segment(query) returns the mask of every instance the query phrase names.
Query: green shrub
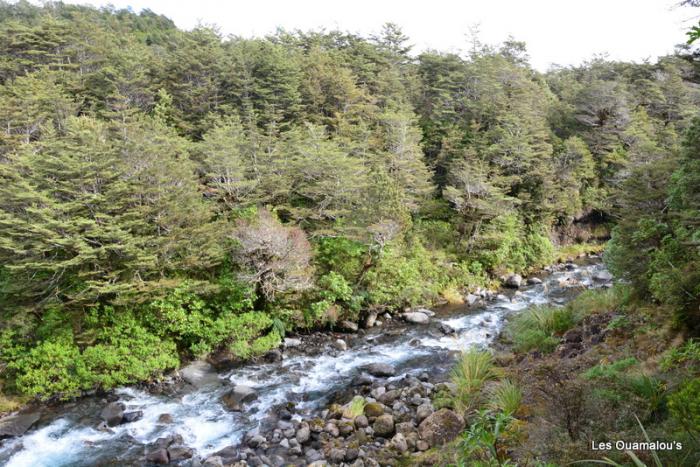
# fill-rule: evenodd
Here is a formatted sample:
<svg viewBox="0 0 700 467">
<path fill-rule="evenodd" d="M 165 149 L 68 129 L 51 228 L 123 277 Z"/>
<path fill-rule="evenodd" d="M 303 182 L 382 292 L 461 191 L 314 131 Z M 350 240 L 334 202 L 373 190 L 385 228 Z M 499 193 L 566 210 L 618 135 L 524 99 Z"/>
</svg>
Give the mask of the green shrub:
<svg viewBox="0 0 700 467">
<path fill-rule="evenodd" d="M 423 220 L 419 219 L 414 224 L 414 230 L 421 239 L 426 247 L 435 250 L 442 249 L 455 250 L 459 244 L 458 239 L 458 231 L 454 228 L 454 223 L 441 220 Z"/>
<path fill-rule="evenodd" d="M 700 378 L 697 377 L 683 383 L 678 390 L 669 397 L 668 404 L 669 411 L 674 419 L 687 430 L 694 433 L 700 433 Z"/>
<path fill-rule="evenodd" d="M 512 270 L 517 272 L 525 269 L 527 265 L 522 246 L 522 239 L 524 235 L 522 221 L 514 214 L 497 217 L 487 226 L 478 241 L 478 261 L 484 265 L 486 269 L 497 273 Z"/>
<path fill-rule="evenodd" d="M 385 250 L 383 255 L 374 267 L 368 270 L 363 281 L 367 294 L 369 304 L 387 306 L 397 308 L 403 306 L 424 303 L 429 303 L 439 297 L 439 293 L 451 282 L 445 262 L 444 256 L 429 252 L 418 240 L 413 240 L 409 245 L 395 244 Z"/>
<path fill-rule="evenodd" d="M 504 457 L 500 449 L 510 427 L 515 419 L 511 415 L 499 412 L 480 411 L 472 424 L 463 434 L 459 444 L 458 458 L 457 466 L 495 466 L 504 467 L 517 465 Z"/>
<path fill-rule="evenodd" d="M 600 364 L 593 367 L 583 373 L 583 377 L 587 379 L 600 379 L 598 378 L 614 379 L 620 377 L 621 373 L 633 366 L 637 365 L 639 363 L 635 357 L 631 357 L 623 359 L 607 364 Z"/>
<path fill-rule="evenodd" d="M 546 233 L 545 226 L 535 225 L 526 227 L 521 219 L 515 214 L 508 214 L 494 219 L 486 228 L 478 242 L 478 261 L 485 265 L 488 270 L 498 273 L 509 271 L 521 272 L 529 268 L 541 267 L 552 262 L 554 258 L 554 248 Z"/>
<path fill-rule="evenodd" d="M 91 388 L 92 382 L 89 374 L 78 348 L 70 338 L 63 337 L 53 341 L 44 341 L 30 349 L 26 355 L 10 363 L 8 367 L 16 376 L 14 382 L 16 387 L 21 393 L 42 398 L 48 398 L 56 394 L 65 399 L 79 395 L 83 391 Z"/>
<path fill-rule="evenodd" d="M 248 351 L 241 351 L 240 349 L 245 348 L 242 346 L 236 347 L 238 356 L 246 357 L 259 356 L 279 346 L 281 342 L 281 335 L 275 330 L 273 330 L 269 333 L 256 338 L 251 342 Z"/>
<path fill-rule="evenodd" d="M 128 316 L 117 324 L 108 328 L 104 328 L 98 336 L 98 344 L 87 347 L 81 355 L 93 386 L 103 388 L 109 388 L 130 383 L 147 380 L 169 369 L 175 368 L 180 364 L 175 343 L 170 340 L 164 340 L 139 325 L 132 317 Z"/>
<path fill-rule="evenodd" d="M 666 403 L 667 395 L 666 384 L 661 380 L 655 377 L 643 374 L 628 377 L 625 383 L 636 396 L 643 400 L 646 404 L 649 415 L 652 416 L 659 414 L 663 409 Z"/>
<path fill-rule="evenodd" d="M 231 315 L 223 321 L 221 332 L 229 342 L 229 348 L 233 354 L 240 358 L 248 358 L 262 354 L 279 345 L 281 338 L 278 332 L 273 330 L 266 334 L 262 334 L 267 330 L 270 329 L 273 323 L 272 319 L 266 314 L 262 312 L 248 312 L 238 315 Z"/>
<path fill-rule="evenodd" d="M 665 354 L 660 364 L 662 369 L 667 370 L 686 365 L 694 366 L 696 365 L 700 365 L 700 339 L 690 339 L 681 346 L 670 350 Z"/>
<path fill-rule="evenodd" d="M 107 309 L 105 326 L 88 332 L 92 342 L 82 351 L 74 341 L 72 333 L 68 330 L 40 342 L 10 364 L 9 369 L 14 373 L 16 389 L 23 394 L 45 398 L 56 395 L 64 399 L 73 397 L 88 389 L 99 388 L 107 389 L 115 386 L 147 380 L 167 370 L 178 366 L 179 360 L 175 344 L 169 340 L 164 340 L 141 326 L 131 313 L 116 314 Z"/>
<path fill-rule="evenodd" d="M 327 274 L 333 272 L 341 275 L 349 283 L 354 283 L 357 279 L 362 269 L 364 259 L 367 254 L 367 247 L 362 243 L 343 237 L 327 237 L 319 240 L 316 245 L 316 253 L 314 260 L 317 268 L 321 274 Z"/>
<path fill-rule="evenodd" d="M 207 300 L 194 291 L 192 285 L 186 282 L 172 290 L 170 294 L 147 305 L 144 311 L 145 321 L 150 328 L 164 339 L 173 339 L 181 350 L 195 356 L 206 354 L 224 342 L 233 338 L 240 321 L 236 319 L 239 313 L 252 308 L 252 301 L 249 296 L 250 290 L 231 280 L 226 285 L 224 292 Z M 266 327 L 271 326 L 271 321 L 265 319 Z"/>
<path fill-rule="evenodd" d="M 537 227 L 531 227 L 531 231 L 525 236 L 523 246 L 523 252 L 525 260 L 526 268 L 541 268 L 554 261 L 555 254 L 555 250 L 551 241 L 545 232 L 545 228 L 541 226 Z"/>
<path fill-rule="evenodd" d="M 609 330 L 615 330 L 622 329 L 620 330 L 628 329 L 630 325 L 630 321 L 625 315 L 621 315 L 613 318 L 608 324 L 606 328 Z"/>
</svg>

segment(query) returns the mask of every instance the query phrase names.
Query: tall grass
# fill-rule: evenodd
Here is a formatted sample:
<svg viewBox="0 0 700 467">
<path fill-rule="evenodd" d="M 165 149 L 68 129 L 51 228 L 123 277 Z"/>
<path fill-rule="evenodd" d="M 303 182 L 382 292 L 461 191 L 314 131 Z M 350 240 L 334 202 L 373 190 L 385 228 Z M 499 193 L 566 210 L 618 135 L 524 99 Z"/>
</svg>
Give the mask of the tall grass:
<svg viewBox="0 0 700 467">
<path fill-rule="evenodd" d="M 532 350 L 537 350 L 547 353 L 553 351 L 560 340 L 555 335 L 565 331 L 574 325 L 574 316 L 572 310 L 568 307 L 564 308 L 548 307 L 534 307 L 515 317 L 509 325 L 508 331 L 518 352 L 528 352 Z"/>
<path fill-rule="evenodd" d="M 522 391 L 519 386 L 510 380 L 502 380 L 495 386 L 490 393 L 490 401 L 489 405 L 491 409 L 497 412 L 501 412 L 506 415 L 511 416 L 517 412 L 520 407 L 522 401 L 523 395 Z"/>
<path fill-rule="evenodd" d="M 452 380 L 456 387 L 456 393 L 455 400 L 457 408 L 465 412 L 470 411 L 478 405 L 482 397 L 481 393 L 485 384 L 490 381 L 496 380 L 498 376 L 498 372 L 494 365 L 493 357 L 489 352 L 477 350 L 471 350 L 464 353 L 453 371 Z"/>
<path fill-rule="evenodd" d="M 507 332 L 510 336 L 517 352 L 528 352 L 536 349 L 546 354 L 553 351 L 559 343 L 559 336 L 589 315 L 618 310 L 625 301 L 627 292 L 625 288 L 617 286 L 607 290 L 588 290 L 583 292 L 577 297 L 564 307 L 541 306 L 532 308 L 516 316 L 508 325 Z"/>
<path fill-rule="evenodd" d="M 610 312 L 618 310 L 623 303 L 627 300 L 627 295 L 629 292 L 626 287 L 616 285 L 615 287 L 603 290 L 599 289 L 584 291 L 573 300 L 567 306 L 571 311 L 575 320 L 580 320 L 591 314 Z"/>
</svg>

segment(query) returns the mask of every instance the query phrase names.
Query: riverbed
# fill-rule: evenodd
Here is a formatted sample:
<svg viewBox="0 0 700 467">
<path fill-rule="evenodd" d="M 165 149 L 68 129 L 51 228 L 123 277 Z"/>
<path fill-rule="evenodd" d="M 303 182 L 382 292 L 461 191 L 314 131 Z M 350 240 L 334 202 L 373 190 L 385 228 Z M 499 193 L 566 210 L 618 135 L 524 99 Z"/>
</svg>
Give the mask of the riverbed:
<svg viewBox="0 0 700 467">
<path fill-rule="evenodd" d="M 523 286 L 517 291 L 506 291 L 477 306 L 450 306 L 436 309 L 428 324 L 408 324 L 395 317 L 389 322 L 380 315 L 383 325 L 352 334 L 334 336 L 325 344 L 306 351 L 304 342 L 309 336 L 300 336 L 301 346 L 283 349 L 283 358 L 279 361 L 249 364 L 204 378 L 198 386 L 188 385 L 160 395 L 130 386 L 116 390 L 109 400 L 102 397 L 89 397 L 46 411 L 37 425 L 23 436 L 0 442 L 0 464 L 12 467 L 40 467 L 118 465 L 144 465 L 143 457 L 147 446 L 164 437 L 180 435 L 182 444 L 194 450 L 194 458 L 178 465 L 188 465 L 224 448 L 240 444 L 247 432 L 264 429 L 270 414 L 283 408 L 293 411 L 294 417 L 307 418 L 322 410 L 333 397 L 353 384 L 370 363 L 388 363 L 395 367 L 397 379 L 409 374 L 436 378 L 450 370 L 455 354 L 474 346 L 489 347 L 498 335 L 509 316 L 533 306 L 547 304 L 562 305 L 585 288 L 609 286 L 607 282 L 595 279 L 604 269 L 599 257 L 592 257 L 575 264 L 562 265 L 551 272 L 540 274 L 541 283 Z M 99 413 L 108 402 L 117 399 L 124 403 L 128 412 L 142 412 L 141 419 L 107 429 L 100 427 Z M 255 389 L 258 397 L 241 412 L 232 412 L 220 400 L 232 385 L 246 385 Z M 336 337 L 342 337 L 349 347 L 343 351 L 333 344 Z M 448 325 L 455 333 L 446 335 L 440 328 Z"/>
</svg>

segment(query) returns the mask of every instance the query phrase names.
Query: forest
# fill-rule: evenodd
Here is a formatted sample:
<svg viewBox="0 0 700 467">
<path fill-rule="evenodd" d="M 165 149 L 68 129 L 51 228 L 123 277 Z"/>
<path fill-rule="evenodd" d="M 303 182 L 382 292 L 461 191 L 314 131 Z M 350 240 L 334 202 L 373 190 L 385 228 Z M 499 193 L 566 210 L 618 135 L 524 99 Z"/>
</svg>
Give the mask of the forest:
<svg viewBox="0 0 700 467">
<path fill-rule="evenodd" d="M 700 436 L 700 66 L 690 44 L 655 62 L 622 63 L 598 55 L 580 66 L 537 71 L 529 64 L 526 44 L 509 37 L 496 46 L 473 39 L 466 54 L 413 50 L 399 25 L 388 23 L 370 37 L 332 30 L 278 32 L 263 38 L 225 37 L 212 25 L 184 31 L 159 13 L 47 3 L 39 7 L 23 1 L 0 4 L 0 412 L 9 412 L 30 401 L 59 402 L 129 384 L 157 380 L 187 362 L 221 350 L 244 362 L 279 347 L 285 336 L 346 328 L 370 315 L 458 301 L 464 292 L 497 286 L 512 274 L 526 275 L 579 252 L 598 250 L 618 283 L 605 297 L 619 312 L 617 327 L 644 334 L 662 328 L 676 339 L 657 348 L 653 396 L 663 380 L 663 402 L 649 410 L 643 425 L 690 442 Z M 507 465 L 504 452 L 461 443 L 462 465 Z M 587 372 L 621 406 L 625 397 L 611 393 L 627 366 L 612 363 Z M 512 336 L 527 353 L 553 337 Z M 669 458 L 666 465 L 692 465 L 689 458 Z M 625 429 L 639 430 L 629 412 Z M 510 450 L 522 460 L 537 455 Z M 557 342 L 566 329 L 553 327 Z M 482 419 L 492 430 L 495 417 Z"/>
</svg>

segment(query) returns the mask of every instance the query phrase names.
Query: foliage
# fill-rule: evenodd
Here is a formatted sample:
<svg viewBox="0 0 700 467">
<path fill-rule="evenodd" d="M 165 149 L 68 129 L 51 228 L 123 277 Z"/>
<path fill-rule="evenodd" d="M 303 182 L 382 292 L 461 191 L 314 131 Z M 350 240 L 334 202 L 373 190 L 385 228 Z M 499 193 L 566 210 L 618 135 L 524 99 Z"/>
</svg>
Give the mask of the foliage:
<svg viewBox="0 0 700 467">
<path fill-rule="evenodd" d="M 696 366 L 700 365 L 700 340 L 696 339 L 690 339 L 681 346 L 671 349 L 665 354 L 660 364 L 662 369 L 667 370 L 674 368 L 681 367 L 685 365 L 692 366 Z"/>
<path fill-rule="evenodd" d="M 590 379 L 603 378 L 615 378 L 623 371 L 639 363 L 636 358 L 630 357 L 624 359 L 618 360 L 612 363 L 606 364 L 605 363 L 597 365 L 588 370 L 583 374 L 584 378 Z"/>
<path fill-rule="evenodd" d="M 241 280 L 255 285 L 259 297 L 272 301 L 276 294 L 303 290 L 311 286 L 310 262 L 311 247 L 303 231 L 299 228 L 282 226 L 267 210 L 261 210 L 254 221 L 239 219 L 233 235 L 239 246 L 235 252 L 235 261 L 246 269 L 241 276 Z"/>
<path fill-rule="evenodd" d="M 574 323 L 574 316 L 571 307 L 558 308 L 554 307 L 533 307 L 515 317 L 509 324 L 508 331 L 515 345 L 515 349 L 519 352 L 528 352 L 532 350 L 548 353 L 554 350 L 560 340 L 558 335 L 572 327 Z"/>
<path fill-rule="evenodd" d="M 120 316 L 112 326 L 101 330 L 94 335 L 95 343 L 82 351 L 65 331 L 36 345 L 23 355 L 18 357 L 8 365 L 9 370 L 16 373 L 15 384 L 18 390 L 25 394 L 47 398 L 58 394 L 63 399 L 77 396 L 82 391 L 95 388 L 110 388 L 115 386 L 149 379 L 167 369 L 175 368 L 179 364 L 175 344 L 171 341 L 163 340 L 151 333 L 130 316 Z"/>
<path fill-rule="evenodd" d="M 522 391 L 518 385 L 509 380 L 502 380 L 490 391 L 490 406 L 493 411 L 502 413 L 509 416 L 514 415 L 520 407 L 522 401 L 523 395 Z"/>
<path fill-rule="evenodd" d="M 456 387 L 455 401 L 459 409 L 466 412 L 476 408 L 481 401 L 482 396 L 481 392 L 485 384 L 497 378 L 498 374 L 493 362 L 493 357 L 488 351 L 472 350 L 463 353 L 452 373 L 452 381 Z"/>
<path fill-rule="evenodd" d="M 475 459 L 480 459 L 487 462 L 480 465 L 491 465 L 504 466 L 515 465 L 504 459 L 501 450 L 501 445 L 504 434 L 514 420 L 509 414 L 498 412 L 492 413 L 485 411 L 481 411 L 478 415 L 476 420 L 463 435 L 460 444 L 460 458 L 464 460 L 461 462 L 469 461 L 469 464 L 463 463 L 458 463 L 458 465 L 474 465 Z"/>
<path fill-rule="evenodd" d="M 413 303 L 429 302 L 437 298 L 450 279 L 448 272 L 441 264 L 443 258 L 426 250 L 420 241 L 411 241 L 403 250 L 400 244 L 395 244 L 386 249 L 373 268 L 368 271 L 364 277 L 369 304 L 396 307 L 404 306 Z"/>
<path fill-rule="evenodd" d="M 678 325 L 692 328 L 698 324 L 698 204 L 700 120 L 692 120 L 699 100 L 693 63 L 681 56 L 661 57 L 657 63 L 629 64 L 596 59 L 579 67 L 538 72 L 529 65 L 524 44 L 510 40 L 498 48 L 477 43 L 467 55 L 427 51 L 413 57 L 399 26 L 388 24 L 376 38 L 335 31 L 279 32 L 264 38 L 223 37 L 216 28 L 200 26 L 186 32 L 153 12 L 95 8 L 56 3 L 41 5 L 0 2 L 0 366 L 8 382 L 2 389 L 47 397 L 148 379 L 188 358 L 225 347 L 245 359 L 275 346 L 287 330 L 357 318 L 363 309 L 388 310 L 451 299 L 506 272 L 528 271 L 555 260 L 552 239 L 587 216 L 618 222 L 605 258 L 617 277 L 628 282 L 635 295 L 652 298 L 676 309 Z M 574 308 L 525 316 L 518 338 L 522 349 L 550 349 L 569 323 L 597 310 L 618 311 L 624 297 L 584 295 Z"/>
<path fill-rule="evenodd" d="M 669 396 L 668 406 L 671 414 L 677 422 L 686 429 L 696 434 L 700 433 L 700 378 L 696 377 L 687 381 L 675 392 Z"/>
</svg>

